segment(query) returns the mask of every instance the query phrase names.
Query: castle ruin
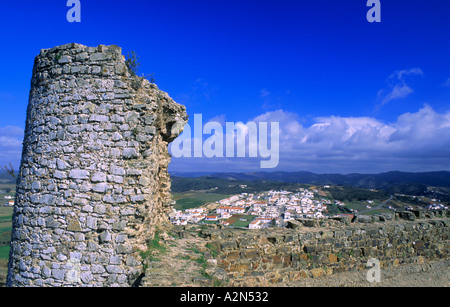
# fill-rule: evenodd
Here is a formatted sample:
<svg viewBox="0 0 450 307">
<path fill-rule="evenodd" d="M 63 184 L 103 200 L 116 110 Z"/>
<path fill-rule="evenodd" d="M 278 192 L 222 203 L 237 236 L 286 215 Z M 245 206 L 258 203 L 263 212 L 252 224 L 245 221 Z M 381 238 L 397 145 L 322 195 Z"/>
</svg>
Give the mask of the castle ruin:
<svg viewBox="0 0 450 307">
<path fill-rule="evenodd" d="M 22 157 L 17 185 L 7 286 L 132 286 L 144 271 L 140 252 L 145 251 L 157 225 L 164 223 L 170 206 L 170 180 L 167 169 L 170 160 L 167 145 L 180 134 L 187 120 L 185 107 L 174 102 L 170 97 L 148 81 L 133 74 L 128 68 L 120 46 L 107 46 L 89 47 L 74 43 L 43 50 L 35 58 L 28 106 Z"/>
</svg>

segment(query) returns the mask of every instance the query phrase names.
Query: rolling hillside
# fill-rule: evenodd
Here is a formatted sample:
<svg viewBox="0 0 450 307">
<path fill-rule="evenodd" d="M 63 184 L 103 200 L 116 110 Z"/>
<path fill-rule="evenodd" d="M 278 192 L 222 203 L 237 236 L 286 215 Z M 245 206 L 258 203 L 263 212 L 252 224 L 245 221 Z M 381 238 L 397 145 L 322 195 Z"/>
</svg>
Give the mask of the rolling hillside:
<svg viewBox="0 0 450 307">
<path fill-rule="evenodd" d="M 288 188 L 294 184 L 336 185 L 341 186 L 351 186 L 369 189 L 374 189 L 383 190 L 390 194 L 397 193 L 420 195 L 427 191 L 428 187 L 437 187 L 447 195 L 450 190 L 450 172 L 446 171 L 414 173 L 393 171 L 385 173 L 375 174 L 317 174 L 309 172 L 264 172 L 242 173 L 212 173 L 206 176 L 204 172 L 198 175 L 190 173 L 176 173 L 172 174 L 172 191 L 177 192 L 192 190 L 211 189 L 216 187 L 222 192 L 232 193 L 235 191 L 226 191 L 241 185 L 248 185 L 247 190 L 256 189 L 265 189 Z"/>
</svg>

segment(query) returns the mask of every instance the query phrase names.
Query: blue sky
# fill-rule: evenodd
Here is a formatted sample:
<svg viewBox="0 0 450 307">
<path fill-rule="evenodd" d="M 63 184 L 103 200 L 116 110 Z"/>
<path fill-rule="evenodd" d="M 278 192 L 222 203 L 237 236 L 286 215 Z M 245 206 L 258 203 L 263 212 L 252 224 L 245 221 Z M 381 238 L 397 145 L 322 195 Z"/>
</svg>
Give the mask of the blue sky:
<svg viewBox="0 0 450 307">
<path fill-rule="evenodd" d="M 154 73 L 157 85 L 179 103 L 186 105 L 189 115 L 202 114 L 204 121 L 215 120 L 223 122 L 280 121 L 280 162 L 277 170 L 305 170 L 319 172 L 379 172 L 393 170 L 415 171 L 450 170 L 450 1 L 381 0 L 381 23 L 369 23 L 366 18 L 368 8 L 365 0 L 323 1 L 247 1 L 170 1 L 95 1 L 81 0 L 81 23 L 69 23 L 66 19 L 66 0 L 44 1 L 3 1 L 0 5 L 0 27 L 2 31 L 2 47 L 0 51 L 0 100 L 3 115 L 0 119 L 0 163 L 19 163 L 33 61 L 41 49 L 74 42 L 91 46 L 116 44 L 122 47 L 124 54 L 133 49 L 140 57 L 142 74 Z M 170 169 L 176 171 L 194 171 L 201 167 L 206 171 L 257 171 L 260 159 L 244 158 L 200 159 L 174 158 Z"/>
</svg>

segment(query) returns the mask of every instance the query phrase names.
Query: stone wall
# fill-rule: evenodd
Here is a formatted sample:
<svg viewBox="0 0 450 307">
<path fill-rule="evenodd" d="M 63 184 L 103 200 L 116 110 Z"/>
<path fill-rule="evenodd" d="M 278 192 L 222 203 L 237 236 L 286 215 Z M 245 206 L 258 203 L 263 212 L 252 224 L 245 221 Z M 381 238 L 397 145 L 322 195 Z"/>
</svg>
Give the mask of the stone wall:
<svg viewBox="0 0 450 307">
<path fill-rule="evenodd" d="M 170 204 L 170 180 L 167 170 L 170 157 L 166 146 L 182 131 L 187 118 L 184 106 L 176 104 L 168 95 L 146 80 L 135 76 L 128 70 L 120 46 L 107 46 L 89 47 L 77 44 L 69 44 L 49 49 L 45 49 L 35 58 L 27 116 L 22 158 L 17 187 L 7 285 L 15 286 L 131 286 L 143 271 L 140 251 L 146 249 L 146 243 L 151 237 L 157 224 L 164 223 Z"/>
<path fill-rule="evenodd" d="M 397 219 L 374 222 L 361 218 L 364 222 L 342 223 L 321 227 L 317 225 L 313 227 L 301 226 L 295 229 L 242 230 L 236 229 L 209 229 L 201 231 L 201 236 L 205 238 L 208 248 L 205 258 L 209 260 L 207 272 L 211 277 L 210 281 L 233 286 L 258 286 L 291 285 L 305 278 L 313 278 L 350 271 L 368 270 L 367 263 L 370 258 L 378 259 L 382 267 L 395 266 L 406 263 L 422 263 L 426 261 L 449 258 L 450 248 L 450 223 L 448 213 L 444 212 L 426 219 L 423 213 L 417 219 L 407 214 L 397 214 Z"/>
</svg>

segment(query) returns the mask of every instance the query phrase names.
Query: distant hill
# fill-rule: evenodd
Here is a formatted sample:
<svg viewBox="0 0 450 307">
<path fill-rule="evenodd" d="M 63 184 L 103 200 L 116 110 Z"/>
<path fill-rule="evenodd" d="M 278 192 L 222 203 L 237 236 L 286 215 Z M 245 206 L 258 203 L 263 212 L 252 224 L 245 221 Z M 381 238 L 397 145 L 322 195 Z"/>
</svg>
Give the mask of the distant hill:
<svg viewBox="0 0 450 307">
<path fill-rule="evenodd" d="M 212 188 L 218 184 L 223 185 L 227 183 L 244 184 L 251 182 L 254 184 L 271 182 L 273 185 L 276 181 L 280 187 L 289 183 L 304 184 L 327 185 L 353 186 L 368 189 L 377 189 L 384 190 L 390 193 L 418 194 L 426 190 L 427 186 L 440 187 L 450 187 L 450 172 L 446 171 L 426 172 L 416 173 L 395 171 L 377 174 L 319 174 L 302 171 L 300 172 L 262 172 L 240 173 L 211 173 L 205 177 L 205 173 L 189 173 L 175 173 L 171 175 L 175 178 L 173 184 L 173 188 L 178 189 L 181 185 L 194 187 L 197 184 L 203 188 Z M 183 180 L 179 178 L 191 178 Z"/>
<path fill-rule="evenodd" d="M 376 174 L 350 174 L 346 175 L 338 174 L 317 174 L 309 172 L 265 172 L 243 173 L 217 173 L 210 175 L 214 177 L 241 180 L 253 180 L 257 179 L 299 183 L 318 184 L 347 185 L 354 185 L 369 188 L 375 188 L 395 184 L 409 184 L 413 183 L 434 186 L 450 187 L 450 172 L 446 171 L 416 173 L 392 171 L 391 172 Z"/>
<path fill-rule="evenodd" d="M 6 173 L 5 171 L 1 170 L 0 171 L 0 184 L 16 184 L 16 179 L 18 175 L 18 172 L 15 172 L 15 174 L 16 178 L 12 177 L 11 175 Z"/>
<path fill-rule="evenodd" d="M 264 191 L 272 189 L 296 190 L 299 184 L 279 181 L 259 180 L 240 180 L 216 177 L 212 176 L 192 177 L 183 177 L 171 175 L 172 182 L 171 191 L 175 193 L 190 191 L 207 191 L 222 194 L 235 194 L 245 192 L 251 193 L 256 192 Z"/>
</svg>

